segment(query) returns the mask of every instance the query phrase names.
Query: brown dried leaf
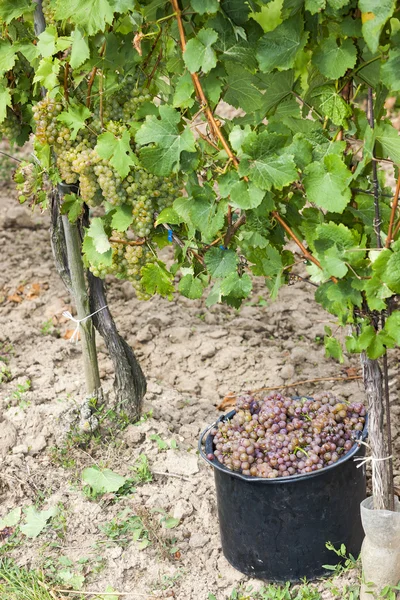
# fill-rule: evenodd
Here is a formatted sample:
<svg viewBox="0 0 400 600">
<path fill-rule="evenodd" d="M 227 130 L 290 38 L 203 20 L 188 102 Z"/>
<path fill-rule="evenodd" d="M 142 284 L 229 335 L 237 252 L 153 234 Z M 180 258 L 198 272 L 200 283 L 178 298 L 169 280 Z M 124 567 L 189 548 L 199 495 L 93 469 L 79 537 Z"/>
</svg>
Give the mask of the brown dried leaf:
<svg viewBox="0 0 400 600">
<path fill-rule="evenodd" d="M 33 283 L 26 286 L 26 291 L 25 295 L 28 300 L 34 299 L 38 297 L 40 295 L 41 291 L 41 284 L 37 283 Z"/>
<path fill-rule="evenodd" d="M 67 329 L 62 337 L 64 338 L 62 339 L 70 340 L 74 334 L 74 331 L 76 330 L 68 329 Z M 80 338 L 80 332 L 78 332 L 78 333 L 75 337 L 75 339 L 79 340 Z"/>
<path fill-rule="evenodd" d="M 236 400 L 236 396 L 232 393 L 224 397 L 217 407 L 218 410 L 223 411 L 227 409 L 227 408 L 234 407 L 235 405 Z"/>
<path fill-rule="evenodd" d="M 22 302 L 22 297 L 16 293 L 7 297 L 7 299 L 9 302 L 20 303 Z"/>
</svg>

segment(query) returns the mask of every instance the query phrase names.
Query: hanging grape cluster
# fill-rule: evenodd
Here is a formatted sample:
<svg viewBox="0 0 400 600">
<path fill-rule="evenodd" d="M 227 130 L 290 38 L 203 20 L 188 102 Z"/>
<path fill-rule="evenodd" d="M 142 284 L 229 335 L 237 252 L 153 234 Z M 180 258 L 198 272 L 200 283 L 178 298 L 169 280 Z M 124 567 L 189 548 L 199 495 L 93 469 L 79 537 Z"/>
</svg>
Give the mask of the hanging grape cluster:
<svg viewBox="0 0 400 600">
<path fill-rule="evenodd" d="M 122 89 L 105 101 L 100 118 L 100 109 L 87 124 L 86 130 L 81 129 L 75 137 L 70 129 L 58 117 L 64 108 L 61 103 L 49 97 L 45 97 L 34 106 L 33 115 L 36 123 L 35 138 L 42 145 L 48 144 L 53 148 L 62 181 L 68 184 L 78 184 L 81 197 L 88 206 L 92 208 L 101 205 L 105 200 L 114 207 L 129 206 L 132 212 L 132 222 L 129 230 L 137 241 L 149 237 L 154 227 L 154 213 L 169 207 L 180 194 L 180 186 L 178 181 L 172 177 L 161 177 L 154 175 L 137 165 L 132 165 L 127 176 L 123 178 L 108 160 L 100 156 L 96 150 L 97 136 L 107 131 L 120 138 L 127 129 L 126 123 L 134 120 L 136 112 L 140 106 L 151 99 L 149 93 L 136 87 L 133 78 L 128 76 Z M 132 281 L 138 295 L 144 298 L 144 292 L 140 284 L 140 268 L 153 260 L 153 253 L 146 244 L 138 245 L 128 244 L 125 234 L 114 231 L 114 236 L 124 243 L 112 243 L 112 266 L 97 265 L 91 269 L 96 276 L 103 277 L 108 273 L 112 273 L 118 277 Z"/>
<path fill-rule="evenodd" d="M 121 279 L 127 280 L 131 282 L 135 290 L 136 295 L 139 300 L 148 300 L 151 296 L 146 293 L 141 283 L 141 269 L 146 265 L 155 262 L 156 258 L 155 254 L 147 244 L 143 243 L 135 243 L 131 240 L 129 240 L 127 234 L 113 230 L 111 240 L 117 239 L 118 241 L 111 242 L 112 250 L 112 263 L 110 266 L 102 264 L 95 266 L 90 266 L 90 270 L 95 276 L 103 279 L 108 274 L 112 274 Z"/>
<path fill-rule="evenodd" d="M 236 405 L 236 412 L 231 421 L 220 421 L 212 431 L 214 447 L 214 456 L 230 470 L 239 471 L 246 475 L 268 478 L 287 477 L 294 475 L 311 473 L 333 464 L 350 451 L 365 425 L 366 408 L 360 403 L 350 404 L 336 397 L 330 391 L 314 395 L 314 399 L 285 397 L 278 393 L 272 393 L 262 400 L 258 400 L 251 396 L 238 397 Z"/>
</svg>

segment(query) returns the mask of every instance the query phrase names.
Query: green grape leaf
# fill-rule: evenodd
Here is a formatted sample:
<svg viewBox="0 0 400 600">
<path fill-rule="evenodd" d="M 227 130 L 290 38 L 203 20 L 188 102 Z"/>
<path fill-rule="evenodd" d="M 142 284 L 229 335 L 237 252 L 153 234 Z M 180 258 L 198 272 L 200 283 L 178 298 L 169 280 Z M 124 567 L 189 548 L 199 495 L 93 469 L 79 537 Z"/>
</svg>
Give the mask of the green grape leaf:
<svg viewBox="0 0 400 600">
<path fill-rule="evenodd" d="M 83 483 L 90 486 L 94 493 L 99 494 L 116 492 L 127 482 L 126 478 L 116 473 L 109 469 L 100 469 L 96 467 L 88 467 L 83 470 L 81 477 Z"/>
<path fill-rule="evenodd" d="M 44 58 L 48 58 L 55 54 L 57 50 L 56 45 L 57 38 L 58 36 L 56 27 L 51 25 L 46 27 L 46 28 L 38 37 L 37 47 L 40 55 Z"/>
<path fill-rule="evenodd" d="M 246 2 L 243 2 L 243 0 L 221 0 L 221 8 L 230 19 L 237 25 L 243 25 L 247 23 L 250 9 Z"/>
<path fill-rule="evenodd" d="M 61 208 L 61 214 L 68 214 L 68 219 L 71 223 L 75 223 L 82 213 L 83 207 L 83 201 L 81 197 L 74 194 L 67 194 L 63 196 Z"/>
<path fill-rule="evenodd" d="M 233 185 L 230 191 L 230 203 L 232 207 L 246 210 L 255 208 L 261 204 L 265 195 L 265 192 L 251 182 L 249 183 L 242 180 Z"/>
<path fill-rule="evenodd" d="M 293 138 L 291 143 L 286 149 L 287 155 L 293 155 L 295 164 L 302 170 L 304 170 L 306 166 L 312 162 L 313 158 L 312 148 L 312 144 L 300 133 L 296 133 Z"/>
<path fill-rule="evenodd" d="M 3 0 L 0 3 L 0 20 L 8 24 L 14 19 L 20 18 L 23 14 L 31 13 L 35 9 L 35 5 L 28 0 Z"/>
<path fill-rule="evenodd" d="M 108 267 L 112 265 L 112 251 L 111 246 L 105 253 L 101 253 L 96 250 L 95 242 L 93 238 L 86 233 L 82 244 L 82 248 L 84 255 L 86 264 L 92 266 L 99 267 L 103 266 Z"/>
<path fill-rule="evenodd" d="M 186 198 L 181 197 L 174 201 L 173 207 L 177 214 L 186 222 L 199 230 L 202 235 L 203 242 L 210 242 L 224 225 L 225 216 L 227 205 L 227 200 L 221 200 L 218 204 L 215 200 L 215 192 L 210 188 L 205 186 L 202 188 L 198 187 L 193 190 L 193 197 Z"/>
<path fill-rule="evenodd" d="M 72 69 L 78 69 L 86 60 L 90 58 L 90 51 L 87 39 L 82 31 L 77 26 L 72 33 L 72 47 L 71 51 L 70 64 Z"/>
<path fill-rule="evenodd" d="M 182 222 L 182 218 L 179 215 L 173 208 L 169 207 L 168 207 L 164 209 L 163 209 L 160 214 L 159 214 L 155 223 L 156 227 L 160 224 L 166 223 L 171 224 L 179 224 Z"/>
<path fill-rule="evenodd" d="M 216 303 L 220 303 L 222 298 L 222 294 L 220 289 L 221 285 L 221 280 L 217 280 L 206 299 L 206 307 L 208 308 L 216 304 Z"/>
<path fill-rule="evenodd" d="M 91 112 L 88 108 L 81 104 L 75 103 L 70 103 L 68 111 L 63 111 L 57 116 L 57 120 L 65 124 L 71 131 L 71 139 L 75 140 L 78 133 L 81 129 L 85 128 L 86 125 L 85 120 L 91 116 Z"/>
<path fill-rule="evenodd" d="M 393 49 L 389 51 L 389 58 L 386 62 L 381 65 L 381 78 L 384 85 L 392 92 L 400 92 L 400 49 Z"/>
<path fill-rule="evenodd" d="M 200 280 L 196 278 L 191 274 L 187 274 L 182 277 L 179 283 L 178 288 L 179 292 L 184 296 L 191 299 L 198 299 L 202 297 L 203 291 L 203 286 Z"/>
<path fill-rule="evenodd" d="M 227 87 L 223 99 L 229 104 L 237 108 L 241 108 L 247 113 L 254 112 L 262 107 L 263 99 L 263 94 L 256 86 L 258 82 L 256 78 L 248 71 L 243 67 L 229 63 L 226 66 L 227 77 L 226 82 Z"/>
<path fill-rule="evenodd" d="M 4 39 L 0 39 L 0 77 L 5 73 L 13 68 L 15 61 L 17 57 L 15 49 L 11 43 Z"/>
<path fill-rule="evenodd" d="M 194 92 L 194 88 L 192 79 L 190 74 L 188 72 L 182 75 L 179 75 L 175 88 L 173 99 L 173 106 L 175 107 L 188 108 L 192 107 L 195 101 L 193 97 Z"/>
<path fill-rule="evenodd" d="M 364 39 L 369 49 L 373 54 L 377 52 L 379 44 L 380 35 L 384 26 L 388 20 L 393 14 L 396 7 L 396 0 L 359 0 L 358 7 L 362 14 L 362 31 Z"/>
<path fill-rule="evenodd" d="M 194 11 L 201 15 L 208 13 L 214 13 L 218 11 L 219 7 L 219 0 L 190 0 L 190 3 Z"/>
<path fill-rule="evenodd" d="M 320 257 L 320 262 L 325 274 L 330 277 L 333 276 L 341 278 L 345 276 L 348 272 L 348 268 L 343 258 L 342 253 L 334 246 L 324 251 L 324 252 Z"/>
<path fill-rule="evenodd" d="M 339 46 L 335 37 L 329 37 L 322 42 L 313 54 L 313 62 L 321 73 L 327 78 L 336 80 L 344 76 L 348 69 L 351 69 L 355 66 L 357 58 L 357 50 L 352 40 L 348 38 L 343 41 Z"/>
<path fill-rule="evenodd" d="M 334 87 L 328 86 L 320 86 L 313 94 L 313 99 L 317 100 L 317 108 L 329 119 L 336 125 L 345 127 L 347 124 L 347 118 L 351 116 L 352 112 L 351 108 L 345 101 L 336 91 Z"/>
<path fill-rule="evenodd" d="M 400 138 L 399 133 L 391 124 L 387 123 L 383 123 L 378 125 L 375 129 L 375 137 L 376 141 L 380 143 L 382 147 L 386 157 L 390 157 L 395 163 L 400 164 Z"/>
<path fill-rule="evenodd" d="M 21 52 L 22 54 L 31 64 L 34 63 L 35 59 L 39 57 L 39 54 L 37 46 L 30 42 L 14 42 L 13 46 L 16 52 Z"/>
<path fill-rule="evenodd" d="M 389 288 L 396 293 L 400 293 L 400 252 L 394 252 L 390 257 L 387 263 L 385 272 L 382 276 L 383 283 L 386 283 Z"/>
<path fill-rule="evenodd" d="M 19 523 L 21 516 L 21 507 L 17 507 L 13 509 L 6 515 L 1 519 L 0 520 L 0 531 L 7 527 L 14 527 Z"/>
<path fill-rule="evenodd" d="M 133 222 L 132 207 L 130 205 L 124 204 L 115 208 L 112 216 L 111 223 L 112 228 L 116 230 L 124 233 Z"/>
<path fill-rule="evenodd" d="M 217 248 L 210 248 L 204 257 L 205 263 L 213 279 L 226 277 L 234 271 L 236 271 L 238 260 L 237 254 L 232 250 Z"/>
<path fill-rule="evenodd" d="M 11 96 L 9 88 L 4 86 L 0 85 L 0 123 L 1 123 L 6 119 L 7 113 L 7 107 L 9 107 L 12 105 Z"/>
<path fill-rule="evenodd" d="M 128 131 L 124 131 L 121 137 L 117 137 L 110 132 L 103 133 L 98 136 L 95 148 L 100 157 L 110 160 L 110 163 L 122 178 L 126 177 L 129 174 L 131 166 L 137 164 L 135 156 L 130 145 L 130 134 Z"/>
<path fill-rule="evenodd" d="M 90 225 L 86 232 L 86 235 L 92 238 L 96 251 L 100 254 L 106 253 L 111 247 L 108 237 L 104 229 L 104 225 L 103 221 L 101 217 L 96 217 L 91 220 Z"/>
<path fill-rule="evenodd" d="M 284 137 L 274 133 L 263 132 L 259 135 L 253 134 L 247 138 L 243 146 L 243 150 L 247 156 L 241 160 L 239 171 L 240 175 L 248 175 L 253 182 L 260 188 L 268 191 L 273 187 L 280 190 L 297 179 L 298 175 L 293 155 L 283 153 L 279 155 L 277 153 L 283 145 Z"/>
<path fill-rule="evenodd" d="M 114 10 L 108 0 L 70 0 L 66 2 L 63 0 L 57 0 L 55 15 L 57 20 L 69 20 L 80 27 L 90 35 L 93 35 L 100 31 L 104 31 L 107 24 L 111 24 L 113 20 Z"/>
<path fill-rule="evenodd" d="M 313 15 L 324 10 L 326 6 L 326 0 L 305 0 L 305 9 L 307 10 Z"/>
<path fill-rule="evenodd" d="M 48 91 L 52 91 L 56 87 L 59 85 L 58 77 L 60 69 L 61 64 L 59 59 L 55 58 L 48 57 L 41 60 L 38 67 L 35 71 L 35 76 L 33 80 L 34 83 L 38 82 L 44 86 Z"/>
<path fill-rule="evenodd" d="M 333 212 L 340 213 L 344 210 L 351 198 L 351 191 L 349 188 L 349 182 L 352 175 L 338 155 L 326 155 L 323 161 L 311 163 L 305 170 L 304 185 L 308 199 L 319 207 Z"/>
<path fill-rule="evenodd" d="M 274 109 L 284 100 L 289 96 L 290 96 L 294 85 L 294 74 L 293 70 L 286 70 L 288 71 L 275 72 L 268 75 L 265 81 L 266 91 L 263 98 L 263 109 L 267 114 Z"/>
<path fill-rule="evenodd" d="M 161 119 L 157 119 L 154 115 L 147 116 L 145 122 L 136 134 L 136 143 L 143 145 L 154 143 L 158 145 L 140 149 L 140 157 L 143 165 L 156 175 L 164 176 L 179 169 L 182 152 L 196 152 L 194 136 L 190 129 L 186 127 L 182 133 L 180 133 L 177 126 L 181 119 L 180 115 L 172 106 L 163 105 L 159 109 Z"/>
<path fill-rule="evenodd" d="M 297 54 L 306 45 L 308 34 L 304 32 L 304 26 L 302 18 L 298 15 L 286 20 L 272 31 L 264 34 L 258 42 L 257 57 L 260 67 L 263 72 L 270 72 L 276 68 L 281 70 L 293 68 Z"/>
<path fill-rule="evenodd" d="M 252 289 L 252 281 L 249 275 L 245 274 L 240 277 L 235 270 L 222 280 L 220 289 L 223 296 L 231 296 L 235 298 L 246 298 L 250 293 Z"/>
<path fill-rule="evenodd" d="M 327 357 L 331 357 L 337 360 L 341 363 L 345 362 L 344 361 L 342 347 L 339 341 L 335 337 L 329 336 L 324 336 L 325 353 Z"/>
<path fill-rule="evenodd" d="M 159 263 L 151 263 L 144 266 L 141 270 L 141 283 L 146 292 L 152 295 L 156 293 L 171 300 L 174 290 L 174 286 L 172 285 L 173 275 L 163 266 Z"/>
<path fill-rule="evenodd" d="M 385 324 L 384 331 L 392 337 L 395 341 L 397 345 L 400 345 L 400 311 L 395 311 L 388 317 Z M 1 530 L 1 525 L 0 528 Z"/>
<path fill-rule="evenodd" d="M 248 136 L 252 132 L 251 127 L 247 124 L 243 129 L 240 125 L 235 125 L 232 129 L 229 135 L 229 140 L 232 148 L 234 152 L 238 153 L 240 155 L 242 151 L 242 146 Z M 231 175 L 233 171 L 228 171 L 226 175 Z"/>
<path fill-rule="evenodd" d="M 57 507 L 53 507 L 47 510 L 39 511 L 38 512 L 34 506 L 29 506 L 25 511 L 25 521 L 23 525 L 21 525 L 20 530 L 25 536 L 32 539 L 37 537 L 43 530 L 46 526 L 49 520 L 57 514 Z"/>
<path fill-rule="evenodd" d="M 185 64 L 191 73 L 194 73 L 201 70 L 205 73 L 207 73 L 216 66 L 217 62 L 216 52 L 211 47 L 217 40 L 218 36 L 217 32 L 211 29 L 202 29 L 197 32 L 196 37 L 191 39 L 187 42 L 183 57 Z"/>
</svg>

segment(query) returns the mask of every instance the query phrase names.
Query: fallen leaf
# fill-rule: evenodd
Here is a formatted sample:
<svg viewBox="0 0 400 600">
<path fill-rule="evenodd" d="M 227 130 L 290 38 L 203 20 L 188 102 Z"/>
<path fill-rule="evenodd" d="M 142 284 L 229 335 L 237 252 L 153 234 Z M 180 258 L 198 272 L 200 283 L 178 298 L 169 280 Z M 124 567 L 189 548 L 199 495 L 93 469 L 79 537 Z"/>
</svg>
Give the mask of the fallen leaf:
<svg viewBox="0 0 400 600">
<path fill-rule="evenodd" d="M 70 340 L 74 334 L 74 331 L 76 330 L 68 329 L 67 329 L 63 336 L 62 335 L 63 339 Z M 75 339 L 80 340 L 80 332 L 78 332 L 78 333 L 75 337 Z"/>
<path fill-rule="evenodd" d="M 22 297 L 16 293 L 11 295 L 6 299 L 10 302 L 19 303 L 23 302 L 22 301 Z"/>
<path fill-rule="evenodd" d="M 25 297 L 30 300 L 36 298 L 40 295 L 41 291 L 41 284 L 37 283 L 32 283 L 34 284 L 29 284 L 26 288 Z"/>
<path fill-rule="evenodd" d="M 232 393 L 231 393 L 227 395 L 226 395 L 217 407 L 218 410 L 222 411 L 229 407 L 231 407 L 235 406 L 236 400 L 236 395 Z"/>
<path fill-rule="evenodd" d="M 344 369 L 344 371 L 348 378 L 349 377 L 354 377 L 358 375 L 358 368 L 354 367 L 348 367 Z"/>
</svg>

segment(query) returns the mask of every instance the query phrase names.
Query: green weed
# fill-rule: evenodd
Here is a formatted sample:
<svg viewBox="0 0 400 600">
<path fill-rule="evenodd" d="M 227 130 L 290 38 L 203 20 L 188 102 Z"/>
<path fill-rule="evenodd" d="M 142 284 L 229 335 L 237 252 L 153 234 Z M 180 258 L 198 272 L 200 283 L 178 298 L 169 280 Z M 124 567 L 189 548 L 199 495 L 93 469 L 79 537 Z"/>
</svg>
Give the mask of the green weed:
<svg viewBox="0 0 400 600">
<path fill-rule="evenodd" d="M 45 581 L 42 574 L 33 570 L 28 571 L 15 565 L 10 559 L 0 559 L 0 600 L 54 600 L 55 596 L 48 585 Z"/>
</svg>

